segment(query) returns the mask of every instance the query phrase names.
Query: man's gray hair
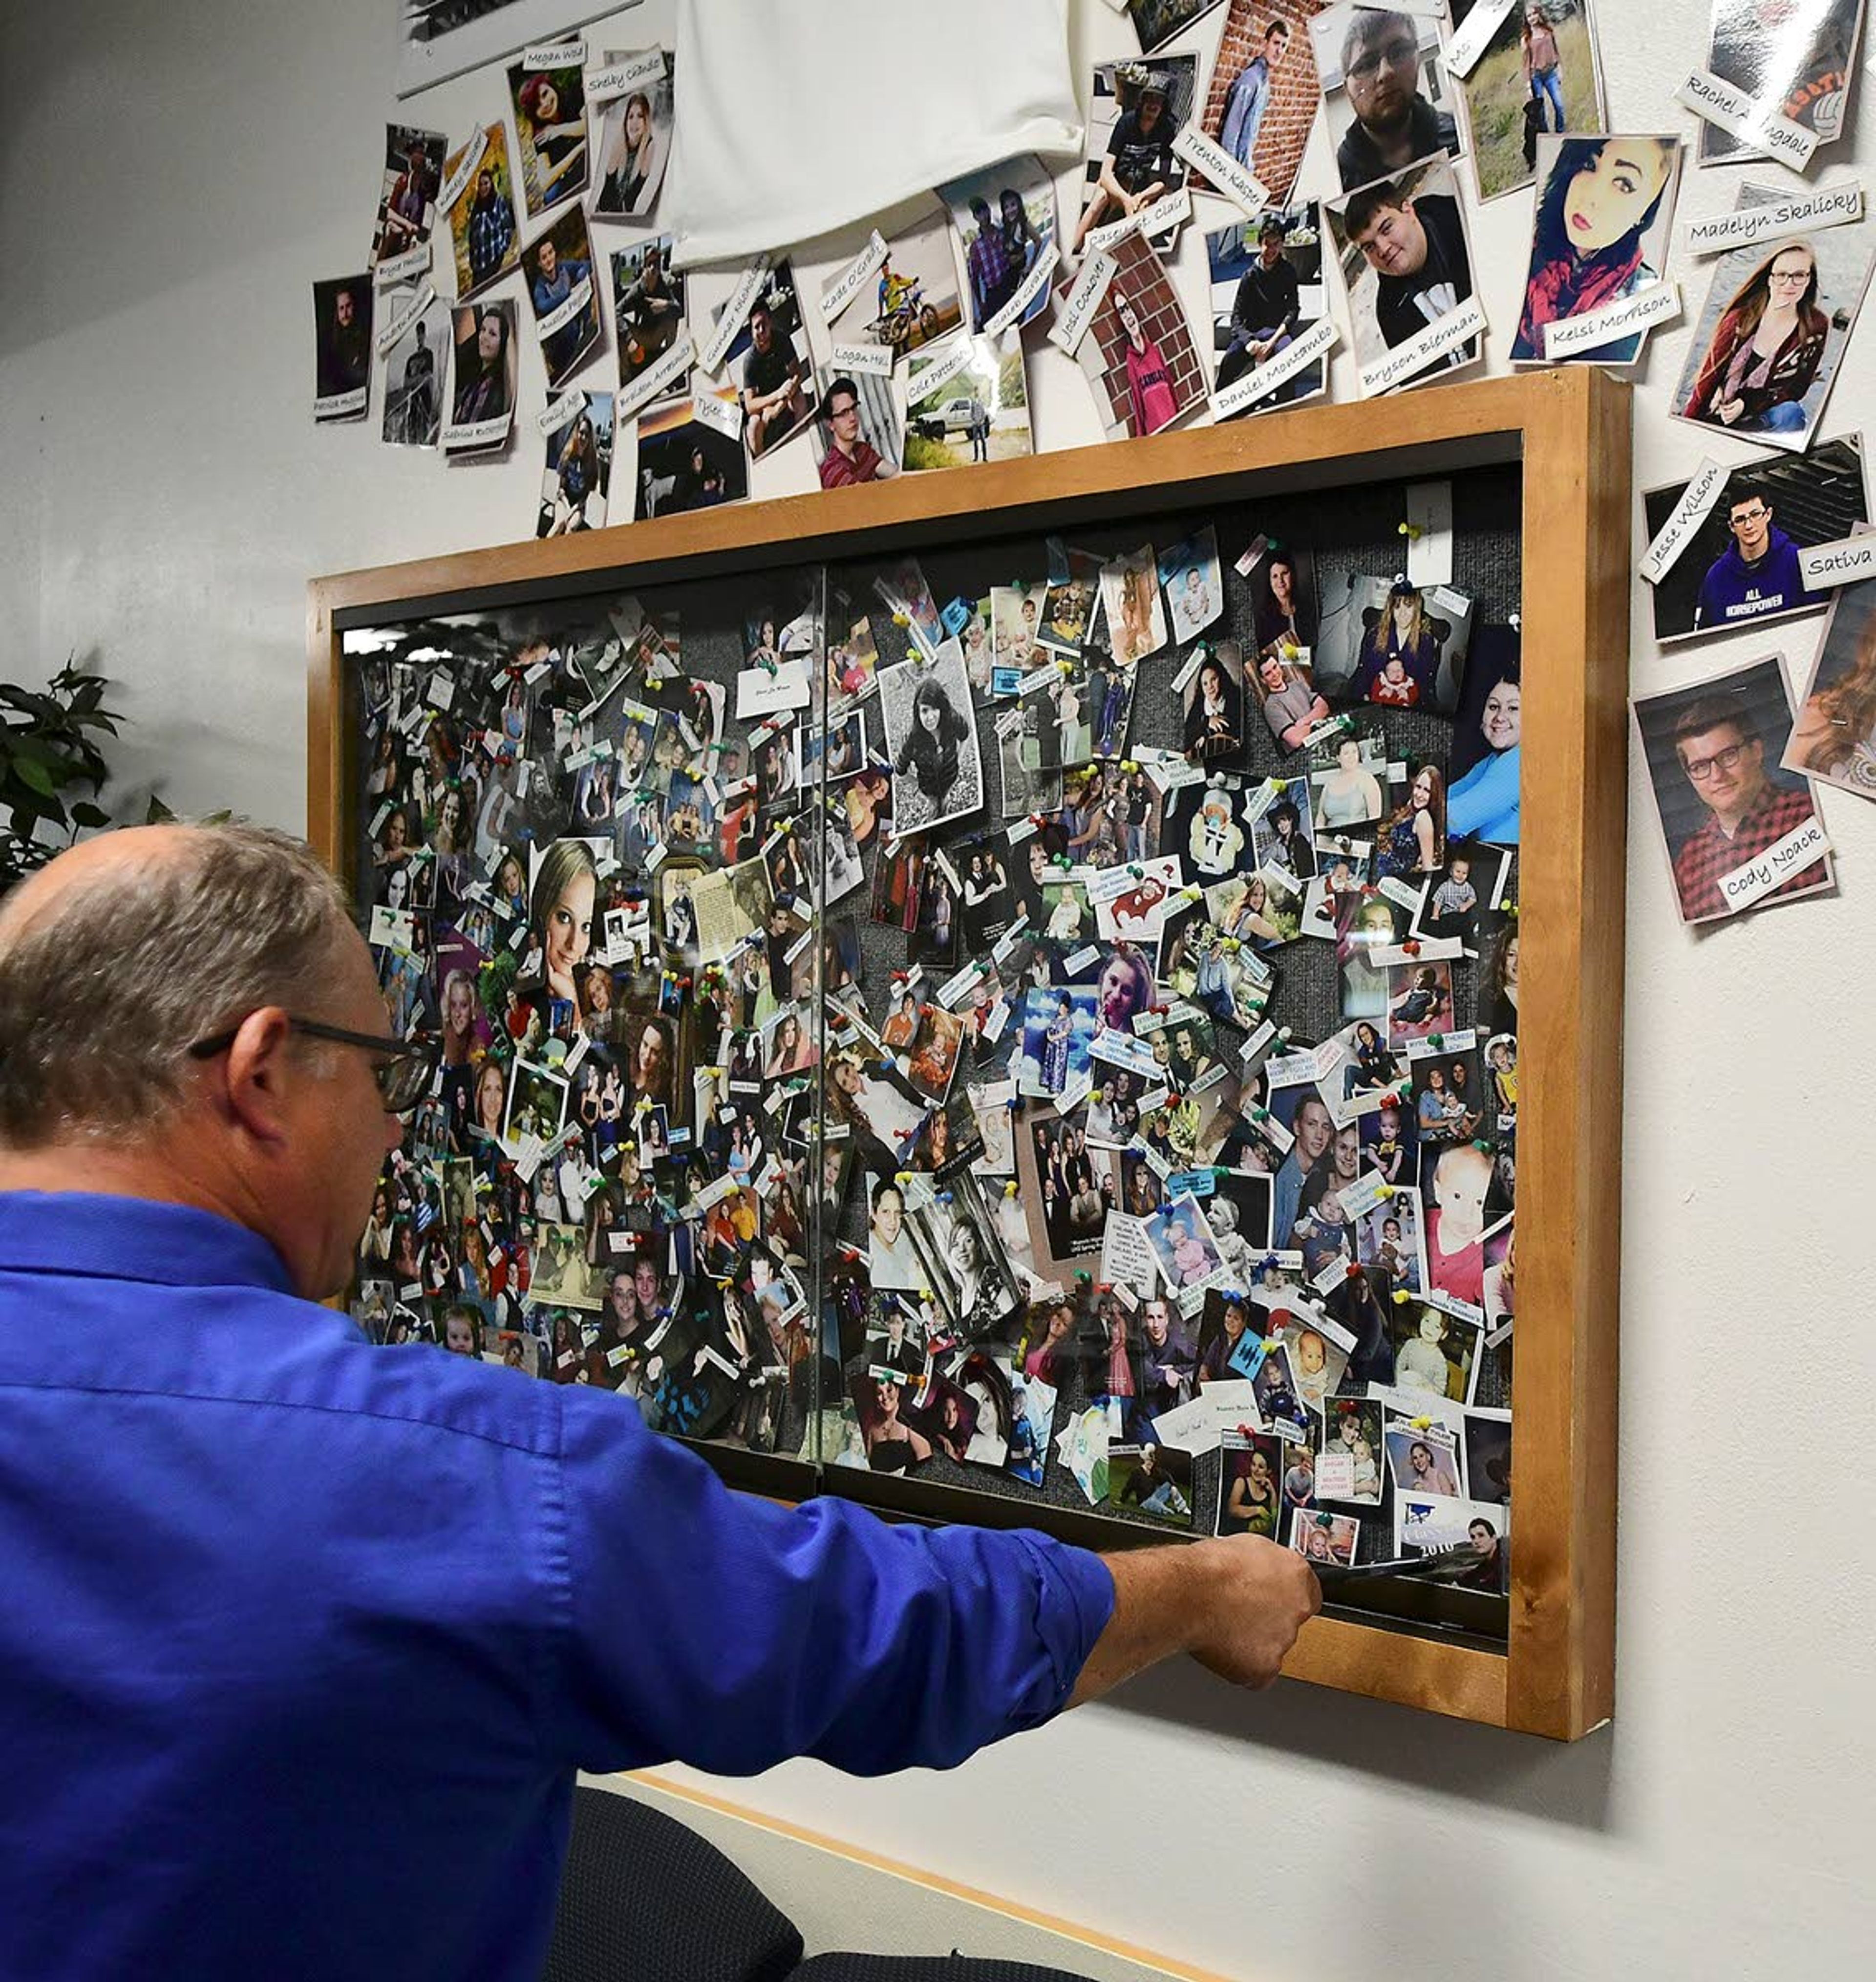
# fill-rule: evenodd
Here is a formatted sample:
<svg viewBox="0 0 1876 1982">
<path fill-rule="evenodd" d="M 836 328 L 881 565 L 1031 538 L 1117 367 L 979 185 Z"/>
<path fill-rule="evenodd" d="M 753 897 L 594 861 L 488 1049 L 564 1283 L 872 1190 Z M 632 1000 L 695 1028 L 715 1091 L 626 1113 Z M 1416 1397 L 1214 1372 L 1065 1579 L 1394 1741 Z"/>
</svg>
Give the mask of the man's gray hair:
<svg viewBox="0 0 1876 1982">
<path fill-rule="evenodd" d="M 147 1131 L 184 1098 L 193 1043 L 234 1026 L 256 1009 L 276 1004 L 315 1016 L 337 989 L 339 934 L 351 919 L 339 885 L 302 840 L 272 829 L 236 822 L 188 828 L 186 840 L 145 861 L 124 860 L 71 883 L 43 907 L 0 921 L 0 1145 L 28 1149 L 61 1138 Z"/>
</svg>

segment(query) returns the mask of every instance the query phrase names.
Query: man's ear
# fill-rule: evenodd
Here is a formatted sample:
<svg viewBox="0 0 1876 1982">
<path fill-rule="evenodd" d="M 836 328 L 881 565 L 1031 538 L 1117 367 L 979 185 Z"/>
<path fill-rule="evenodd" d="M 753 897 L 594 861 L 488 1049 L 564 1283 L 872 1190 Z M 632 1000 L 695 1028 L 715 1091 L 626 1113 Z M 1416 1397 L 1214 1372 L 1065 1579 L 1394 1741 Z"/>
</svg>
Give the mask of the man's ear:
<svg viewBox="0 0 1876 1982">
<path fill-rule="evenodd" d="M 290 1064 L 292 1024 L 285 1008 L 268 1006 L 250 1013 L 238 1029 L 224 1063 L 221 1102 L 234 1119 L 250 1136 L 262 1142 L 275 1143 L 284 1138 L 285 1109 L 292 1080 L 301 1076 L 301 1069 Z"/>
</svg>

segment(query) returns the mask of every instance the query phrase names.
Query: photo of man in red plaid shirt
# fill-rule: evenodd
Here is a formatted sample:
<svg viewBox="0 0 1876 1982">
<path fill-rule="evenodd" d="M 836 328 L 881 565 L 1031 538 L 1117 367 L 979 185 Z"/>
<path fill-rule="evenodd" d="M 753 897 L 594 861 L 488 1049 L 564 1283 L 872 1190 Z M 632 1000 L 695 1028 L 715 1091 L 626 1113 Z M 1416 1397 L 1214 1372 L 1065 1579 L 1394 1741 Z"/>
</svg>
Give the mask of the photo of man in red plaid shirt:
<svg viewBox="0 0 1876 1982">
<path fill-rule="evenodd" d="M 1814 809 L 1809 789 L 1774 784 L 1765 774 L 1765 745 L 1741 695 L 1727 689 L 1701 696 L 1681 713 L 1673 731 L 1675 753 L 1681 770 L 1709 815 L 1674 854 L 1673 869 L 1684 921 L 1695 922 L 1729 913 L 1719 878 L 1740 868 L 1812 818 Z M 1759 899 L 1774 900 L 1814 887 L 1828 877 L 1821 860 L 1789 877 Z"/>
</svg>

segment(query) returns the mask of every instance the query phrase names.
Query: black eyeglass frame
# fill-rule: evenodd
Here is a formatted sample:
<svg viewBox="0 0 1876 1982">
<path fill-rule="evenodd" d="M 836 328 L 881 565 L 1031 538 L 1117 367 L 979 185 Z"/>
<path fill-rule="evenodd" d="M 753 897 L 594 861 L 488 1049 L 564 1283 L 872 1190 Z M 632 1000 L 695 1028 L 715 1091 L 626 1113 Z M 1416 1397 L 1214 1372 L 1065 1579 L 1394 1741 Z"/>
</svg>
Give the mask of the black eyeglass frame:
<svg viewBox="0 0 1876 1982">
<path fill-rule="evenodd" d="M 346 1045 L 387 1056 L 372 1069 L 386 1112 L 402 1116 L 411 1113 L 425 1096 L 440 1056 L 441 1039 L 427 1034 L 406 1039 L 365 1034 L 288 1013 L 289 1027 L 305 1036 Z M 238 1034 L 238 1025 L 192 1043 L 188 1050 L 192 1058 L 205 1060 L 228 1049 Z"/>
</svg>

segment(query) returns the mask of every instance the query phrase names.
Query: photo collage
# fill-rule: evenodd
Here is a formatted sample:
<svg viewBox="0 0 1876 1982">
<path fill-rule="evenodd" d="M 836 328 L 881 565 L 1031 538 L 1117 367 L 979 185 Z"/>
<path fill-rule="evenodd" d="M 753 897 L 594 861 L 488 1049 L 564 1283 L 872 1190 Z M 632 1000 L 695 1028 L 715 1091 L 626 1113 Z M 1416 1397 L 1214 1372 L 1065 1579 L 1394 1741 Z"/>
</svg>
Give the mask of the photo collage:
<svg viewBox="0 0 1876 1982">
<path fill-rule="evenodd" d="M 352 1305 L 367 1333 L 624 1393 L 658 1430 L 726 1447 L 1192 1533 L 1261 1531 L 1315 1560 L 1372 1563 L 1461 1547 L 1459 1587 L 1491 1595 L 1507 1588 L 1518 1069 L 1518 646 L 1513 595 L 1415 584 L 1388 568 L 1405 491 L 1378 484 L 1356 502 L 1327 496 L 795 573 L 356 630 L 362 898 L 393 1029 L 437 1042 L 436 1080 L 383 1175 Z M 1478 469 L 1481 505 L 1516 500 L 1510 470 Z"/>
</svg>

